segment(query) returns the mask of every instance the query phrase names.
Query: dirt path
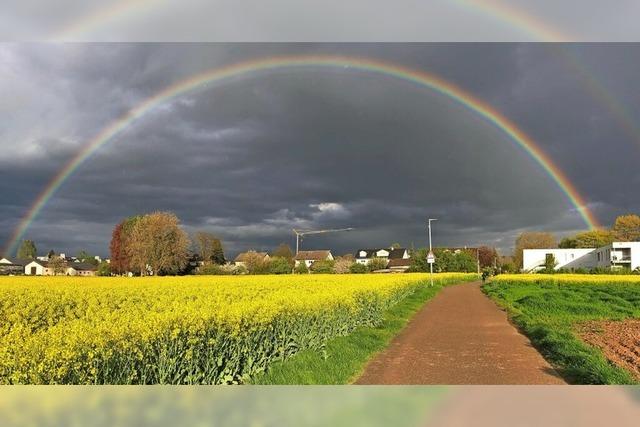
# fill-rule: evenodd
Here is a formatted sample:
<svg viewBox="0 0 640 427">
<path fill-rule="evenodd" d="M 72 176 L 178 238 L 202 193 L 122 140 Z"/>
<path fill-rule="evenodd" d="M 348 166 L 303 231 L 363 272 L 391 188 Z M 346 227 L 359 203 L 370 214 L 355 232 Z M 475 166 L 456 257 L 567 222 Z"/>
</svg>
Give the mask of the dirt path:
<svg viewBox="0 0 640 427">
<path fill-rule="evenodd" d="M 387 349 L 370 361 L 361 377 L 357 380 L 356 384 L 564 384 L 563 380 L 531 345 L 529 340 L 515 329 L 509 322 L 506 313 L 480 291 L 480 282 L 446 287 L 417 313 L 404 330 L 395 338 Z"/>
</svg>

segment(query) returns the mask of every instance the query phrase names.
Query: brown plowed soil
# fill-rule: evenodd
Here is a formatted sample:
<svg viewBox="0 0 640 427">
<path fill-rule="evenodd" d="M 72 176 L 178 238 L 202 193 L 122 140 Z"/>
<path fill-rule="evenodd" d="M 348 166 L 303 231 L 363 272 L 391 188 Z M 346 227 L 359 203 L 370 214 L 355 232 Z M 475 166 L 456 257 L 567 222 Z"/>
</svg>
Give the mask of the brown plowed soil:
<svg viewBox="0 0 640 427">
<path fill-rule="evenodd" d="M 579 329 L 579 334 L 584 341 L 593 346 L 600 348 L 608 359 L 612 362 L 630 371 L 640 381 L 640 320 L 635 319 L 620 321 L 598 321 L 588 322 L 582 325 Z"/>
<path fill-rule="evenodd" d="M 405 328 L 392 342 L 389 347 L 368 363 L 362 376 L 357 380 L 356 384 L 565 384 L 555 371 L 532 346 L 529 340 L 521 334 L 509 323 L 506 313 L 481 292 L 480 282 L 446 287 L 417 313 Z"/>
</svg>

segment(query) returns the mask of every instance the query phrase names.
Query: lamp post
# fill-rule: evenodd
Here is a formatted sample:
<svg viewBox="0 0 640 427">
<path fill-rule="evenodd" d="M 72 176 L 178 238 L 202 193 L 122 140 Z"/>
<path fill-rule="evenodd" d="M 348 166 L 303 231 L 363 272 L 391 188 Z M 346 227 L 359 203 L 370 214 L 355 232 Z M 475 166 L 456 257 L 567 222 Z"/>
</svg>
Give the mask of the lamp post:
<svg viewBox="0 0 640 427">
<path fill-rule="evenodd" d="M 437 221 L 437 219 L 429 218 L 428 221 L 428 226 L 429 248 L 429 253 L 427 259 L 430 269 L 430 286 L 433 286 L 433 264 L 435 260 L 435 258 L 432 251 L 432 241 L 431 222 L 433 221 Z"/>
</svg>

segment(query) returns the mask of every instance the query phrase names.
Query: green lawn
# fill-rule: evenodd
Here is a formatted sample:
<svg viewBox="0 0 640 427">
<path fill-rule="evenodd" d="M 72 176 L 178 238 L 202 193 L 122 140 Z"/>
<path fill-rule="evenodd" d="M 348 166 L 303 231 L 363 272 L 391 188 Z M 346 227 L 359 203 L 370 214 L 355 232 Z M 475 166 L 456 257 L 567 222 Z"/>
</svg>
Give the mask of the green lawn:
<svg viewBox="0 0 640 427">
<path fill-rule="evenodd" d="M 576 336 L 576 326 L 582 322 L 594 320 L 621 320 L 629 318 L 640 318 L 640 283 L 615 281 L 595 283 L 590 281 L 590 275 L 581 278 L 574 275 L 570 279 L 559 284 L 553 276 L 542 276 L 534 280 L 528 278 L 518 279 L 517 274 L 506 278 L 499 277 L 483 287 L 485 292 L 507 310 L 513 320 L 532 341 L 541 352 L 558 370 L 563 377 L 571 383 L 586 384 L 633 384 L 637 383 L 629 372 L 610 363 L 599 349 L 589 346 Z"/>
<path fill-rule="evenodd" d="M 362 327 L 347 336 L 335 338 L 329 341 L 323 350 L 306 350 L 283 362 L 276 362 L 271 364 L 267 372 L 253 379 L 252 384 L 343 384 L 351 383 L 357 379 L 362 372 L 366 363 L 377 353 L 385 349 L 392 339 L 407 323 L 410 319 L 424 304 L 441 290 L 444 285 L 436 284 L 432 287 L 428 287 L 428 282 L 424 282 L 424 286 L 387 311 L 381 324 L 376 328 Z M 468 281 L 474 280 L 476 275 L 469 275 Z"/>
</svg>

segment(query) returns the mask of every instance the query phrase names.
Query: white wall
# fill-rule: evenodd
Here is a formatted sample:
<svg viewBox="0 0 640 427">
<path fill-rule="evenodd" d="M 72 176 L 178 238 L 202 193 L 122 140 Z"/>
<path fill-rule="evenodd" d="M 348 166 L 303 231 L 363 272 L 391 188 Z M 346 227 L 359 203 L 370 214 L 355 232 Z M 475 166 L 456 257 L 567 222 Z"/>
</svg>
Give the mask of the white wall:
<svg viewBox="0 0 640 427">
<path fill-rule="evenodd" d="M 595 253 L 596 262 L 598 267 L 608 267 L 612 265 L 612 263 L 616 266 L 627 267 L 633 270 L 640 267 L 640 242 L 614 242 L 610 245 L 606 246 L 597 249 Z M 624 262 L 619 259 L 614 261 L 613 255 L 620 255 L 624 252 L 630 255 L 630 262 Z M 600 255 L 600 260 L 597 259 L 598 252 Z"/>
<path fill-rule="evenodd" d="M 553 248 L 555 249 L 525 249 L 523 252 L 523 269 L 526 273 L 540 266 L 544 266 L 547 254 L 553 254 L 557 264 L 555 269 L 568 268 L 592 268 L 596 266 L 594 254 L 595 248 L 563 249 Z"/>
<path fill-rule="evenodd" d="M 589 269 L 597 267 L 601 267 L 605 268 L 613 265 L 621 267 L 627 267 L 633 270 L 640 267 L 640 242 L 613 242 L 612 244 L 598 248 L 574 249 L 525 249 L 523 252 L 523 271 L 530 271 L 543 264 L 545 260 L 546 254 L 553 254 L 557 263 L 556 270 L 562 268 L 585 268 Z M 619 254 L 624 250 L 630 254 L 630 262 L 613 261 L 612 255 Z"/>
<path fill-rule="evenodd" d="M 39 264 L 35 262 L 31 262 L 25 266 L 25 273 L 26 275 L 30 275 L 32 274 L 31 269 L 32 271 L 32 267 L 36 267 L 36 270 L 35 275 L 44 275 L 46 269 L 42 266 Z"/>
</svg>

